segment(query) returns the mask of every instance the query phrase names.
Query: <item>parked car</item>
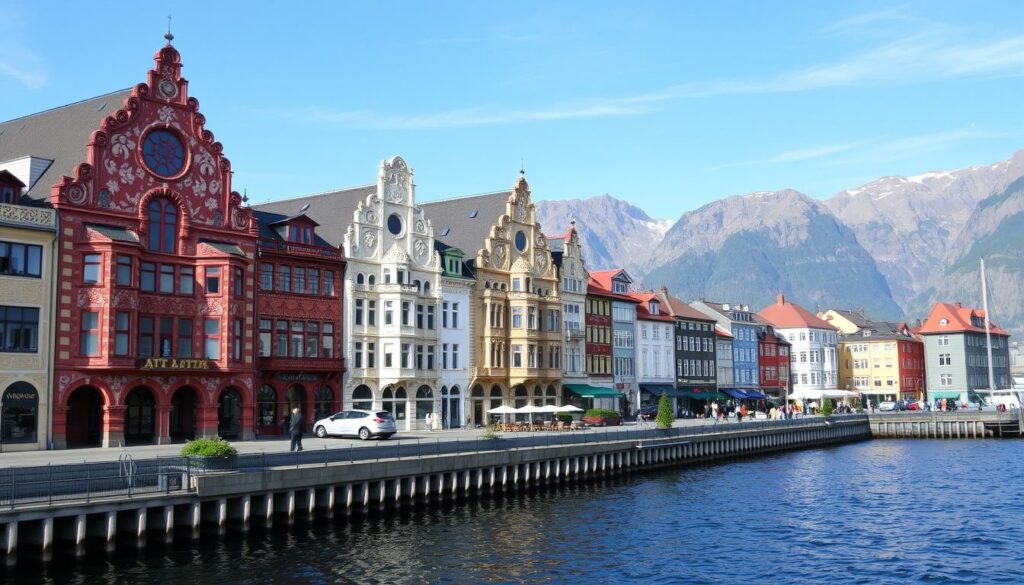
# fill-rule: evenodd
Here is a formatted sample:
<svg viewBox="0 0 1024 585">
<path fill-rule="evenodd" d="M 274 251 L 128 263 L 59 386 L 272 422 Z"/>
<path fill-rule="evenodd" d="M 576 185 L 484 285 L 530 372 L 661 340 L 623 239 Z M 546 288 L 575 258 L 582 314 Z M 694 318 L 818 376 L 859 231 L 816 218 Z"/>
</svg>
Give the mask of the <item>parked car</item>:
<svg viewBox="0 0 1024 585">
<path fill-rule="evenodd" d="M 314 434 L 318 437 L 323 438 L 329 436 L 356 436 L 363 440 L 373 437 L 388 439 L 397 432 L 397 424 L 391 413 L 384 411 L 359 410 L 354 409 L 339 412 L 331 416 L 317 421 L 314 425 Z"/>
<path fill-rule="evenodd" d="M 898 404 L 894 401 L 882 401 L 878 406 L 878 411 L 894 411 L 894 412 L 899 410 Z"/>
<path fill-rule="evenodd" d="M 639 416 L 644 420 L 652 420 L 656 419 L 657 415 L 658 405 L 647 405 L 640 408 Z"/>
<path fill-rule="evenodd" d="M 912 400 L 908 400 L 906 403 L 906 410 L 911 411 L 916 411 L 923 410 L 923 406 L 920 401 Z"/>
</svg>

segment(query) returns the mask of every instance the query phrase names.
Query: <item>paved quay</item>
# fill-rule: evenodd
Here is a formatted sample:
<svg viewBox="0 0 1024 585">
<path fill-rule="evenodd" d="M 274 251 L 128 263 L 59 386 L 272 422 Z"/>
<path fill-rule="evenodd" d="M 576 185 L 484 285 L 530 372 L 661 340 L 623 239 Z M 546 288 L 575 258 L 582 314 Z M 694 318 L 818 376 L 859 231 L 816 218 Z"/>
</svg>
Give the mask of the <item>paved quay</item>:
<svg viewBox="0 0 1024 585">
<path fill-rule="evenodd" d="M 174 443 L 163 445 L 140 445 L 121 448 L 91 448 L 45 451 L 0 453 L 0 468 L 56 464 L 68 464 L 116 461 L 126 452 L 136 459 L 146 459 L 178 455 L 183 443 Z M 396 444 L 407 445 L 411 443 L 431 444 L 438 442 L 474 441 L 483 437 L 484 429 L 474 428 L 430 432 L 424 431 L 400 432 L 391 439 L 384 441 L 376 440 L 362 441 L 356 438 L 331 437 L 323 439 L 307 434 L 303 439 L 304 450 L 308 452 L 319 450 L 363 449 Z M 568 434 L 576 435 L 585 433 L 590 435 L 607 434 L 612 439 L 616 433 L 656 428 L 654 422 L 650 421 L 642 424 L 630 423 L 615 427 L 600 427 L 577 431 L 500 433 L 504 436 L 515 437 L 564 436 Z M 276 438 L 233 442 L 240 454 L 257 453 L 283 453 L 289 451 L 290 441 L 288 437 Z M 726 427 L 736 424 L 735 420 L 724 422 L 702 419 L 685 419 L 674 421 L 674 428 L 699 427 Z"/>
</svg>

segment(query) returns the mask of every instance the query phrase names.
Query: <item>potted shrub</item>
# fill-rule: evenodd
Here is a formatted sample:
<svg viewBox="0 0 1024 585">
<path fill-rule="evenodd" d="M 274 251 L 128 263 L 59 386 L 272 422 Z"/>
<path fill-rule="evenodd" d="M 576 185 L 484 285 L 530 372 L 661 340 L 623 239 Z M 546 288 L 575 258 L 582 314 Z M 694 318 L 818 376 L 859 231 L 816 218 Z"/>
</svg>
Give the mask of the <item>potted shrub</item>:
<svg viewBox="0 0 1024 585">
<path fill-rule="evenodd" d="M 671 402 L 667 394 L 662 394 L 659 400 L 656 418 L 657 428 L 662 429 L 667 429 L 671 428 L 674 419 Z"/>
<path fill-rule="evenodd" d="M 617 426 L 621 424 L 621 417 L 617 411 L 606 409 L 590 409 L 585 411 L 581 419 L 585 423 L 596 426 Z"/>
<path fill-rule="evenodd" d="M 237 449 L 227 441 L 219 437 L 212 438 L 199 438 L 186 442 L 180 452 L 180 456 L 188 458 L 191 464 L 203 470 L 228 470 L 233 469 L 237 455 Z"/>
</svg>

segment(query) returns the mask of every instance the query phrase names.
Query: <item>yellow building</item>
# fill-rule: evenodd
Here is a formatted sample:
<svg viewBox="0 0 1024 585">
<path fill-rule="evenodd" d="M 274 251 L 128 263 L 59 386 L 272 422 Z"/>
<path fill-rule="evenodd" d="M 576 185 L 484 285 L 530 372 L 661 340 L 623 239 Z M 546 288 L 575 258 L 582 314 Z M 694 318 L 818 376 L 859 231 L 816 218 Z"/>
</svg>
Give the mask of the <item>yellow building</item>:
<svg viewBox="0 0 1024 585">
<path fill-rule="evenodd" d="M 56 212 L 50 209 L 0 202 L 0 393 L 0 452 L 46 449 L 50 439 L 50 402 L 52 383 L 51 336 L 51 300 L 54 294 L 52 286 L 55 267 L 54 250 L 56 231 Z M 5 181 L 16 184 L 19 198 L 21 183 L 9 173 L 0 170 L 0 192 L 6 187 Z M 17 201 L 17 197 L 5 198 L 0 201 Z"/>
<path fill-rule="evenodd" d="M 520 176 L 506 202 L 505 211 L 491 227 L 483 247 L 477 253 L 473 267 L 477 281 L 473 292 L 472 335 L 470 411 L 471 425 L 487 422 L 486 411 L 502 404 L 517 407 L 558 403 L 562 365 L 562 311 L 557 275 L 547 240 L 535 218 L 535 210 L 526 179 Z"/>
<path fill-rule="evenodd" d="M 870 321 L 862 312 L 831 309 L 818 314 L 820 318 L 838 328 L 841 332 L 838 341 L 839 377 L 839 388 L 859 393 L 865 406 L 872 402 L 894 401 L 902 399 L 922 399 L 924 390 L 924 362 L 923 345 L 910 331 L 905 323 L 879 322 Z"/>
</svg>

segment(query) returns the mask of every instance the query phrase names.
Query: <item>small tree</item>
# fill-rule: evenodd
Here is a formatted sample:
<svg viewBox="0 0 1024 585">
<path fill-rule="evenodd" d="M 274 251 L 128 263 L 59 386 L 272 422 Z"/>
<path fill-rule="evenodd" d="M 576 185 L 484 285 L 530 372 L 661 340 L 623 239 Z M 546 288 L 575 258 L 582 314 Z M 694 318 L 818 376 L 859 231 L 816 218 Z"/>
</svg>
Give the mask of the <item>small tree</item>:
<svg viewBox="0 0 1024 585">
<path fill-rule="evenodd" d="M 827 417 L 832 415 L 833 411 L 832 401 L 829 399 L 822 399 L 822 405 L 821 412 L 823 416 Z"/>
<path fill-rule="evenodd" d="M 674 419 L 671 403 L 667 393 L 661 395 L 658 405 L 656 420 L 658 428 L 666 429 L 671 427 Z"/>
</svg>

